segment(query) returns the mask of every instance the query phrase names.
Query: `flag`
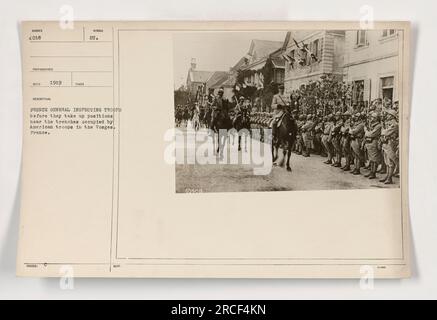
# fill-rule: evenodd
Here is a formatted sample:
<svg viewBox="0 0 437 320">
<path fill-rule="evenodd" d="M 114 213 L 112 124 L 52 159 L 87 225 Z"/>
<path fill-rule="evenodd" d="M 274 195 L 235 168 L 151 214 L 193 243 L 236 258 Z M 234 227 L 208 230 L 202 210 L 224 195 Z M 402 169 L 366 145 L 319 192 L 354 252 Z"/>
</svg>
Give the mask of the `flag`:
<svg viewBox="0 0 437 320">
<path fill-rule="evenodd" d="M 300 47 L 297 41 L 293 38 L 293 40 L 297 47 L 300 48 Z"/>
</svg>

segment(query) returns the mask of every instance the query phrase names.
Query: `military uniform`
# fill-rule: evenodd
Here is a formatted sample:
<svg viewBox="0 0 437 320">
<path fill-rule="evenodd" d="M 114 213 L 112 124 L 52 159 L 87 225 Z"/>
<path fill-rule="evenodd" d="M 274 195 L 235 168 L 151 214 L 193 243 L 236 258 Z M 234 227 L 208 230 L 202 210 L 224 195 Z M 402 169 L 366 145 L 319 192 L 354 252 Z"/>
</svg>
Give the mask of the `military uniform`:
<svg viewBox="0 0 437 320">
<path fill-rule="evenodd" d="M 341 167 L 342 150 L 341 143 L 341 128 L 343 125 L 343 119 L 342 121 L 340 112 L 337 112 L 336 117 L 336 121 L 333 128 L 331 132 L 331 140 L 333 147 L 335 155 L 335 161 L 333 164 L 334 167 Z"/>
<path fill-rule="evenodd" d="M 302 134 L 302 138 L 304 149 L 303 148 L 304 154 L 302 154 L 306 157 L 310 156 L 310 150 L 313 149 L 313 135 L 314 123 L 312 119 L 312 115 L 308 115 L 307 118 L 306 122 L 302 125 L 301 130 Z"/>
<path fill-rule="evenodd" d="M 374 111 L 371 115 L 371 122 L 368 129 L 365 130 L 364 142 L 367 153 L 368 158 L 370 162 L 370 171 L 368 175 L 364 175 L 370 179 L 376 178 L 376 172 L 378 165 L 381 161 L 381 152 L 378 145 L 382 127 L 380 121 L 379 123 L 378 114 Z"/>
<path fill-rule="evenodd" d="M 364 162 L 364 154 L 362 148 L 362 142 L 365 132 L 365 125 L 361 114 L 355 114 L 356 119 L 354 123 L 349 132 L 350 137 L 351 141 L 351 148 L 354 161 L 354 170 L 351 172 L 356 175 L 360 174 L 360 169 Z"/>
<path fill-rule="evenodd" d="M 382 149 L 384 152 L 384 161 L 387 167 L 387 176 L 379 181 L 384 183 L 389 184 L 393 183 L 392 178 L 395 169 L 398 165 L 399 161 L 398 145 L 399 127 L 396 118 L 396 113 L 394 110 L 390 110 L 387 112 L 390 116 L 391 120 L 390 118 L 385 124 L 385 128 L 381 130 Z"/>
<path fill-rule="evenodd" d="M 328 160 L 324 162 L 327 164 L 332 164 L 333 154 L 333 147 L 331 143 L 331 132 L 334 126 L 333 120 L 332 116 L 328 116 L 328 120 L 324 123 L 324 127 L 322 137 L 322 143 L 328 155 Z"/>
<path fill-rule="evenodd" d="M 314 137 L 313 141 L 314 149 L 315 153 L 320 155 L 324 157 L 326 156 L 322 143 L 322 139 L 324 122 L 323 120 L 317 120 L 316 118 L 315 122 L 314 131 Z M 325 119 L 326 121 L 326 116 Z"/>
<path fill-rule="evenodd" d="M 350 170 L 350 166 L 352 159 L 351 149 L 350 142 L 350 137 L 349 133 L 351 125 L 350 113 L 348 112 L 343 113 L 344 120 L 343 124 L 340 130 L 341 136 L 341 138 L 340 143 L 341 141 L 342 154 L 345 158 L 346 162 L 344 167 L 341 168 L 345 171 L 349 171 Z"/>
<path fill-rule="evenodd" d="M 305 122 L 304 118 L 306 117 L 303 115 L 299 115 L 298 119 L 296 122 L 297 129 L 296 142 L 296 150 L 295 150 L 297 154 L 301 155 L 303 151 L 303 144 L 302 137 L 301 128 Z"/>
</svg>

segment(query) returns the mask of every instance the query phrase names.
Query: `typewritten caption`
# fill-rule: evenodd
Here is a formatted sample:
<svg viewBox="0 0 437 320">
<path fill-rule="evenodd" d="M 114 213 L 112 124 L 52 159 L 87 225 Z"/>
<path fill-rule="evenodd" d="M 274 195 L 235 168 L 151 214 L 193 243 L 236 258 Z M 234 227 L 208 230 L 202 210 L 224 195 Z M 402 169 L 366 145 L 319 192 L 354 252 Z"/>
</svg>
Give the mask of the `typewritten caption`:
<svg viewBox="0 0 437 320">
<path fill-rule="evenodd" d="M 116 129 L 114 118 L 116 114 L 121 112 L 121 108 L 103 107 L 41 107 L 43 108 L 35 107 L 36 108 L 31 108 L 28 126 L 31 135 L 48 135 L 56 132 L 91 131 L 108 131 Z"/>
</svg>

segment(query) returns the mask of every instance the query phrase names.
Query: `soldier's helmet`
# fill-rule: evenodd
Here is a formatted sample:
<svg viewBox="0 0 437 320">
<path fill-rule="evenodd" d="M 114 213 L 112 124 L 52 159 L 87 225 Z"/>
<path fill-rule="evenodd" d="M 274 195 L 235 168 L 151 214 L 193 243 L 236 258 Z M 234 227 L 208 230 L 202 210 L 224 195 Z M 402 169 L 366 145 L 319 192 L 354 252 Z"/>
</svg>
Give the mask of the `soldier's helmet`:
<svg viewBox="0 0 437 320">
<path fill-rule="evenodd" d="M 397 112 L 394 110 L 390 109 L 386 111 L 386 116 L 387 114 L 388 119 L 393 118 L 393 119 L 397 119 Z"/>
<path fill-rule="evenodd" d="M 374 119 L 378 119 L 379 117 L 379 113 L 375 112 L 373 112 L 370 114 L 370 118 Z"/>
<path fill-rule="evenodd" d="M 308 114 L 306 118 L 307 118 L 307 120 L 313 119 L 312 118 L 312 114 Z"/>
<path fill-rule="evenodd" d="M 343 113 L 343 116 L 346 117 L 350 117 L 351 115 L 352 114 L 348 111 L 347 111 Z"/>
<path fill-rule="evenodd" d="M 305 115 L 301 114 L 299 117 L 299 120 L 304 120 L 305 119 Z"/>
<path fill-rule="evenodd" d="M 244 96 L 240 96 L 239 99 L 239 101 L 244 101 L 245 97 L 244 99 Z"/>
<path fill-rule="evenodd" d="M 337 116 L 341 116 L 341 111 L 338 111 L 334 114 Z"/>
</svg>

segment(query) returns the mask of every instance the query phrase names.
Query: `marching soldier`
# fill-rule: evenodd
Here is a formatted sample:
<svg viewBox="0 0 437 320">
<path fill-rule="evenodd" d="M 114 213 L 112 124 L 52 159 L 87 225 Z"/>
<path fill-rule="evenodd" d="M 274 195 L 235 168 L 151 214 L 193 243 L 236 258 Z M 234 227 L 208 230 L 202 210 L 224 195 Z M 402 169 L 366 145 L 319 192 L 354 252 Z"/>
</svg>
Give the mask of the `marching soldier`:
<svg viewBox="0 0 437 320">
<path fill-rule="evenodd" d="M 381 131 L 382 127 L 379 118 L 379 114 L 375 111 L 370 114 L 370 122 L 368 128 L 365 129 L 364 143 L 367 153 L 370 164 L 370 172 L 364 176 L 370 179 L 376 179 L 376 174 L 377 168 L 381 160 L 381 153 L 378 147 L 379 137 L 380 139 Z"/>
<path fill-rule="evenodd" d="M 387 126 L 381 132 L 382 148 L 384 152 L 384 161 L 387 167 L 387 175 L 379 181 L 385 184 L 391 184 L 393 183 L 392 179 L 395 169 L 398 165 L 399 161 L 398 154 L 398 131 L 399 129 L 397 121 L 397 114 L 395 110 L 387 110 L 386 113 L 387 120 L 385 124 Z"/>
<path fill-rule="evenodd" d="M 360 175 L 360 169 L 364 162 L 364 155 L 363 151 L 361 147 L 363 138 L 365 133 L 364 115 L 357 112 L 354 116 L 355 119 L 353 127 L 351 127 L 350 131 L 351 147 L 353 155 L 354 165 L 354 169 L 351 173 L 355 175 Z"/>
</svg>

